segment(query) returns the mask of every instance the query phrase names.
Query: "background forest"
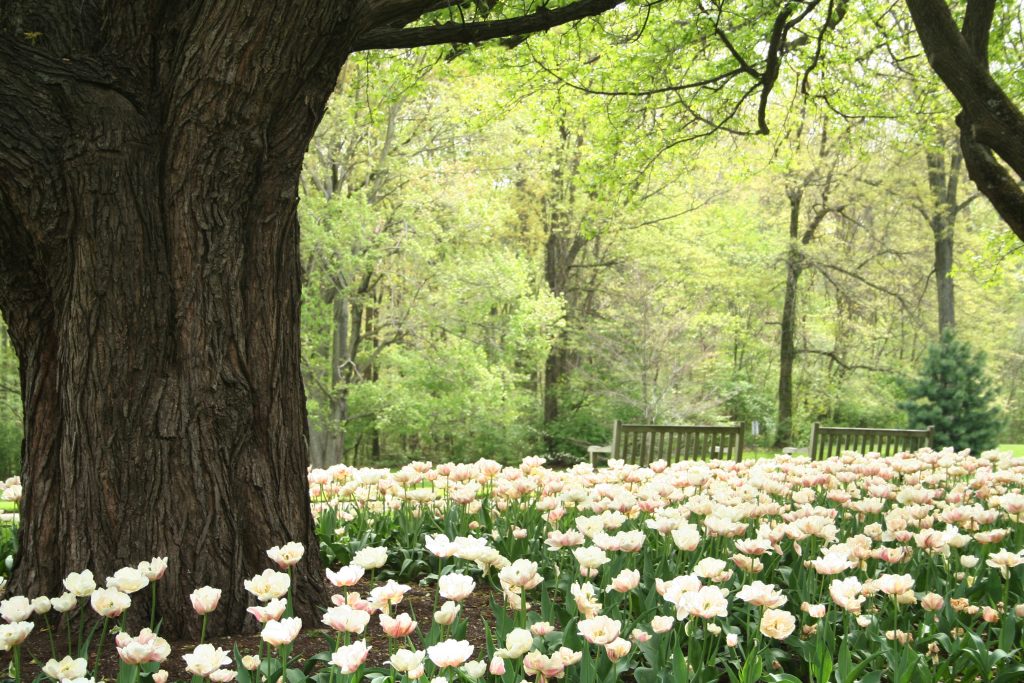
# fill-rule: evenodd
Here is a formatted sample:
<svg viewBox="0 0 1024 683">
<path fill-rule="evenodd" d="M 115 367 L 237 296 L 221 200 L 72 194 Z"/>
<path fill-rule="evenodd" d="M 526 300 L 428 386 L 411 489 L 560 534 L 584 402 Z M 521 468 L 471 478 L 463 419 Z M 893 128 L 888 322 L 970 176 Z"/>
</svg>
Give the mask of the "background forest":
<svg viewBox="0 0 1024 683">
<path fill-rule="evenodd" d="M 753 101 L 715 59 L 723 51 L 759 53 L 758 43 L 707 41 L 691 62 L 681 63 L 657 36 L 691 30 L 691 44 L 714 32 L 690 22 L 670 22 L 639 34 L 625 10 L 587 24 L 532 37 L 515 51 L 500 45 L 463 50 L 449 47 L 364 54 L 349 59 L 308 155 L 300 189 L 304 263 L 303 356 L 312 463 L 392 464 L 407 459 L 517 459 L 533 453 L 584 453 L 588 445 L 607 442 L 613 419 L 657 423 L 759 422 L 759 446 L 805 445 L 810 424 L 904 427 L 906 391 L 942 330 L 955 326 L 959 337 L 983 352 L 1005 416 L 1002 443 L 1024 442 L 1024 251 L 965 176 L 953 119 L 958 108 L 927 69 L 903 17 L 884 12 L 826 52 L 804 40 L 768 102 Z M 13 473 L 21 430 L 17 364 L 5 334 L 0 334 L 0 458 Z M 997 38 L 1019 49 L 1020 21 Z M 1007 90 L 1024 92 L 1020 74 L 1006 73 Z"/>
</svg>

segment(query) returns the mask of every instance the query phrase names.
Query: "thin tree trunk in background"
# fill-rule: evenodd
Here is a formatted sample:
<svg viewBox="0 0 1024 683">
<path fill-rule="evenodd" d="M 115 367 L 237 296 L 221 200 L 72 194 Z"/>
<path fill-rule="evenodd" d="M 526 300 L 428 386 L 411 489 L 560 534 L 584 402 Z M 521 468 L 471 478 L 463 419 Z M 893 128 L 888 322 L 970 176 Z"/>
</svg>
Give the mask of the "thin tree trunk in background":
<svg viewBox="0 0 1024 683">
<path fill-rule="evenodd" d="M 563 124 L 560 128 L 561 146 L 552 174 L 553 190 L 541 200 L 545 211 L 543 218 L 546 236 L 544 255 L 545 259 L 544 270 L 545 283 L 551 293 L 562 298 L 566 306 L 566 326 L 553 344 L 545 363 L 543 390 L 543 418 L 545 447 L 550 454 L 557 450 L 558 442 L 547 428 L 562 416 L 558 393 L 560 384 L 574 366 L 575 354 L 568 346 L 570 328 L 580 319 L 579 294 L 570 290 L 572 271 L 587 244 L 587 239 L 578 232 L 572 221 L 575 202 L 575 181 L 578 170 L 583 136 L 574 134 Z"/>
<path fill-rule="evenodd" d="M 333 327 L 330 378 L 330 417 L 328 423 L 325 456 L 325 465 L 344 462 L 345 442 L 345 424 L 347 417 L 347 384 L 344 379 L 343 367 L 351 360 L 348 356 L 348 338 L 349 310 L 348 299 L 340 292 L 336 292 L 332 303 L 333 315 Z"/>
<path fill-rule="evenodd" d="M 791 445 L 793 437 L 793 371 L 796 354 L 795 342 L 797 311 L 798 286 L 802 268 L 802 259 L 798 240 L 801 204 L 803 193 L 802 189 L 792 189 L 787 192 L 790 208 L 789 227 L 790 245 L 786 257 L 786 281 L 780 335 L 778 398 L 777 422 L 774 447 L 781 447 Z"/>
<path fill-rule="evenodd" d="M 929 223 L 934 237 L 934 266 L 936 282 L 939 333 L 955 327 L 955 294 L 952 274 L 954 263 L 954 235 L 958 209 L 957 204 L 958 182 L 962 158 L 958 149 L 951 152 L 947 168 L 945 155 L 940 152 L 929 152 L 926 156 L 930 194 L 933 204 L 930 210 Z"/>
</svg>

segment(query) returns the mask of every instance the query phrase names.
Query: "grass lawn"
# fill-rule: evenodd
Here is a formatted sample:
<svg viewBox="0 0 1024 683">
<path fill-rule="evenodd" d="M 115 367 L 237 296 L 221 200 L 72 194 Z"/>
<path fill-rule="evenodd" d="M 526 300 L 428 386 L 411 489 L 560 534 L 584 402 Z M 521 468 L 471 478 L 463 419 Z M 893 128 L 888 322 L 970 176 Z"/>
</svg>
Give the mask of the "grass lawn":
<svg viewBox="0 0 1024 683">
<path fill-rule="evenodd" d="M 778 453 L 774 450 L 744 449 L 744 459 L 755 459 L 770 458 Z M 1008 451 L 1019 457 L 1024 457 L 1024 443 L 1018 444 L 1001 444 L 996 448 L 1000 451 Z"/>
</svg>

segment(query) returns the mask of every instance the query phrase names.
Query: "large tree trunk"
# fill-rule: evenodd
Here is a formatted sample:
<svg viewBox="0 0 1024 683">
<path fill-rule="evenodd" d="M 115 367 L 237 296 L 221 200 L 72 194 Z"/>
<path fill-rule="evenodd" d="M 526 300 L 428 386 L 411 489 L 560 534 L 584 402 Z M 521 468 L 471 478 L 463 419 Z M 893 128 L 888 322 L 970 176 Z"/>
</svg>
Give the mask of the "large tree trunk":
<svg viewBox="0 0 1024 683">
<path fill-rule="evenodd" d="M 187 594 L 206 583 L 225 591 L 210 627 L 216 632 L 241 630 L 250 599 L 240 581 L 270 565 L 265 548 L 295 539 L 309 549 L 294 579 L 299 613 L 313 619 L 324 592 L 305 475 L 307 458 L 299 331 L 300 269 L 295 195 L 300 163 L 344 56 L 336 32 L 310 33 L 305 21 L 284 21 L 270 4 L 246 13 L 218 4 L 174 16 L 104 16 L 106 53 L 93 54 L 77 43 L 79 32 L 39 18 L 40 43 L 0 41 L 0 163 L 0 304 L 21 362 L 25 414 L 24 487 L 19 555 L 11 590 L 31 595 L 58 594 L 65 574 L 90 568 L 101 577 L 155 555 L 169 555 L 171 565 L 158 590 L 164 632 L 181 635 L 199 630 Z M 343 26 L 345 2 L 287 10 L 330 26 Z M 112 55 L 138 57 L 123 74 Z M 163 33 L 148 34 L 152 21 Z"/>
</svg>

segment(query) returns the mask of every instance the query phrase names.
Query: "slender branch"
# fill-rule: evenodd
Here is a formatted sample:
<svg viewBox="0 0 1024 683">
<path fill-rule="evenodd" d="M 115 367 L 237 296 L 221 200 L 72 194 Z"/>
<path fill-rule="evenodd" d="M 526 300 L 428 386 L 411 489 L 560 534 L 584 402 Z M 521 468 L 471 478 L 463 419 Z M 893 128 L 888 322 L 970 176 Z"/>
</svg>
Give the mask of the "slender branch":
<svg viewBox="0 0 1024 683">
<path fill-rule="evenodd" d="M 467 23 L 449 22 L 440 25 L 405 28 L 380 27 L 366 32 L 355 44 L 353 52 L 375 49 L 407 48 L 452 43 L 475 43 L 497 38 L 541 32 L 557 26 L 597 15 L 609 10 L 619 4 L 622 0 L 579 0 L 568 5 L 551 10 L 542 9 L 520 17 Z"/>
<path fill-rule="evenodd" d="M 845 370 L 861 370 L 891 374 L 900 374 L 892 368 L 878 367 L 866 365 L 848 363 L 842 359 L 835 351 L 831 351 L 807 348 L 795 349 L 796 354 L 804 354 L 819 355 L 827 357 Z"/>
</svg>

